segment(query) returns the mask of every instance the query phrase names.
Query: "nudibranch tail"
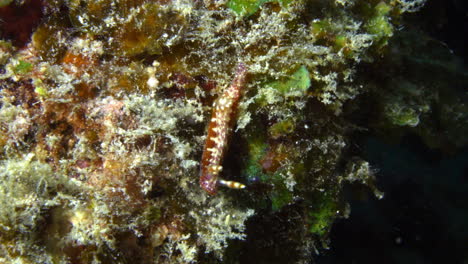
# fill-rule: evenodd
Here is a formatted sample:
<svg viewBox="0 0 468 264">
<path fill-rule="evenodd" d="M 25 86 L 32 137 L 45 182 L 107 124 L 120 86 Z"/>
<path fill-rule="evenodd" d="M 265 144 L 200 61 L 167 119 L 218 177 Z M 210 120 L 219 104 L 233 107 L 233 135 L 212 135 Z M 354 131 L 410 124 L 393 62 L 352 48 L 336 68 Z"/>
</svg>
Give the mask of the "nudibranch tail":
<svg viewBox="0 0 468 264">
<path fill-rule="evenodd" d="M 235 116 L 239 99 L 241 94 L 241 89 L 244 87 L 247 73 L 247 66 L 241 62 L 237 67 L 235 76 L 231 84 L 219 97 L 214 104 L 211 119 L 208 126 L 208 130 L 201 162 L 200 182 L 200 186 L 212 196 L 216 193 L 218 184 L 224 185 L 228 187 L 240 189 L 245 188 L 245 185 L 235 182 L 219 179 L 219 174 L 222 170 L 222 162 L 227 146 L 228 137 L 232 129 L 230 125 L 233 125 L 232 119 Z"/>
</svg>

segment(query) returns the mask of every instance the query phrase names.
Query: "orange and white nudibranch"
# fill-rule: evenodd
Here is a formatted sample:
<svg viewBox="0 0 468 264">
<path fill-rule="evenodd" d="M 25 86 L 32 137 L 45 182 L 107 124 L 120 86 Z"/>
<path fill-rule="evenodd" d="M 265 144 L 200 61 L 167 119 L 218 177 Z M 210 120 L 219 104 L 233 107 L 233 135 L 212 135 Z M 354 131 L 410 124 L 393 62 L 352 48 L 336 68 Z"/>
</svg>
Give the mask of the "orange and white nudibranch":
<svg viewBox="0 0 468 264">
<path fill-rule="evenodd" d="M 205 191 L 212 195 L 216 193 L 218 184 L 231 188 L 240 189 L 246 188 L 244 184 L 232 181 L 226 181 L 218 177 L 222 169 L 222 163 L 225 152 L 227 148 L 227 141 L 233 125 L 235 123 L 233 119 L 235 115 L 242 89 L 245 83 L 247 72 L 246 64 L 240 63 L 237 67 L 236 74 L 231 84 L 219 97 L 214 104 L 211 119 L 208 126 L 208 130 L 201 162 L 200 185 Z"/>
</svg>

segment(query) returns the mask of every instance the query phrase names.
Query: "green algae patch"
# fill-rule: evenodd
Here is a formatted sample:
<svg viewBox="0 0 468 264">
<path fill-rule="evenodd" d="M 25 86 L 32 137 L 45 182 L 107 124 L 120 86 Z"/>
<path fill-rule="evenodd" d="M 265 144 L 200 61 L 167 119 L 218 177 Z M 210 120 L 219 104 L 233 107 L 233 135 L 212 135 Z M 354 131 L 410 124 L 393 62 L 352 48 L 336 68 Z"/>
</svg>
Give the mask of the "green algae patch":
<svg viewBox="0 0 468 264">
<path fill-rule="evenodd" d="M 292 92 L 304 92 L 311 86 L 311 81 L 309 72 L 305 66 L 302 66 L 288 78 L 282 81 L 275 81 L 266 85 L 273 88 L 283 94 L 286 94 Z"/>
<path fill-rule="evenodd" d="M 249 182 L 253 182 L 257 181 L 265 185 L 269 185 L 269 190 L 261 200 L 262 200 L 259 204 L 263 207 L 271 206 L 271 211 L 277 211 L 293 201 L 293 192 L 287 188 L 283 174 L 287 173 L 286 169 L 282 168 L 277 165 L 270 165 L 273 163 L 278 163 L 275 161 L 281 154 L 278 147 L 268 145 L 263 137 L 258 136 L 249 140 L 248 147 L 249 152 L 245 167 L 244 173 Z"/>
<path fill-rule="evenodd" d="M 32 64 L 25 61 L 20 60 L 18 64 L 18 65 L 15 66 L 14 71 L 16 73 L 20 74 L 24 74 L 28 73 L 33 69 L 33 65 Z"/>
<path fill-rule="evenodd" d="M 252 14 L 256 12 L 263 3 L 268 2 L 268 0 L 232 0 L 228 2 L 228 7 L 236 13 L 237 15 L 242 16 L 247 16 Z"/>
<path fill-rule="evenodd" d="M 283 6 L 287 6 L 294 0 L 280 0 L 276 1 L 266 0 L 230 0 L 227 4 L 230 9 L 234 11 L 237 15 L 242 16 L 248 16 L 254 14 L 264 3 L 271 2 L 277 2 L 279 3 Z"/>
<path fill-rule="evenodd" d="M 293 192 L 288 189 L 281 174 L 281 172 L 276 172 L 271 178 L 271 182 L 273 185 L 273 191 L 270 193 L 271 205 L 272 210 L 275 211 L 279 210 L 293 201 Z"/>
<path fill-rule="evenodd" d="M 407 107 L 402 108 L 398 106 L 394 105 L 390 105 L 390 107 L 386 107 L 387 112 L 386 110 L 385 114 L 392 124 L 400 126 L 407 126 L 414 127 L 418 125 L 420 120 L 419 119 L 419 113 L 414 109 Z"/>
<path fill-rule="evenodd" d="M 293 118 L 290 118 L 286 119 L 276 123 L 269 128 L 268 131 L 272 138 L 275 139 L 280 138 L 280 137 L 291 133 L 294 132 L 295 126 L 296 128 L 296 123 L 294 119 Z"/>
<path fill-rule="evenodd" d="M 374 35 L 377 47 L 382 47 L 387 45 L 388 38 L 393 35 L 393 26 L 389 21 L 390 19 L 389 14 L 391 10 L 390 6 L 383 2 L 381 2 L 375 6 L 373 11 L 373 15 L 365 25 L 366 30 L 371 34 Z"/>
<path fill-rule="evenodd" d="M 48 94 L 47 89 L 43 86 L 38 86 L 37 87 L 36 86 L 34 90 L 39 96 L 43 97 L 46 97 Z"/>
<path fill-rule="evenodd" d="M 348 43 L 349 41 L 347 37 L 342 35 L 338 35 L 337 37 L 336 35 L 334 42 L 334 46 L 335 50 L 340 50 L 345 47 Z"/>
<path fill-rule="evenodd" d="M 312 209 L 308 214 L 309 218 L 309 232 L 317 235 L 321 236 L 325 235 L 328 231 L 337 215 L 338 208 L 337 204 L 334 200 L 329 194 L 323 193 L 314 202 Z"/>
</svg>

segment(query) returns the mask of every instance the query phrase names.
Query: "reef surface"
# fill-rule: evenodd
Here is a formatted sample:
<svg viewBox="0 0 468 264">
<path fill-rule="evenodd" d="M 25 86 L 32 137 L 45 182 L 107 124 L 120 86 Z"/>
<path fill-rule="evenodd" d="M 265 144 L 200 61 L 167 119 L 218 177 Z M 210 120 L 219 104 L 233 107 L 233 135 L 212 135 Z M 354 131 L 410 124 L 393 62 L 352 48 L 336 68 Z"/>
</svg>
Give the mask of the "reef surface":
<svg viewBox="0 0 468 264">
<path fill-rule="evenodd" d="M 343 0 L 327 1 L 305 0 L 230 0 L 224 1 L 202 0 L 98 0 L 0 1 L 0 68 L 0 263 L 221 263 L 310 263 L 314 253 L 326 249 L 331 226 L 337 218 L 347 217 L 350 209 L 342 194 L 343 186 L 348 183 L 363 185 L 379 199 L 384 194 L 376 188 L 374 170 L 353 145 L 353 133 L 371 129 L 394 141 L 409 130 L 421 136 L 429 146 L 450 151 L 465 145 L 467 128 L 466 94 L 455 88 L 468 82 L 467 74 L 446 48 L 419 31 L 399 30 L 404 27 L 404 14 L 415 12 L 424 4 L 424 0 Z M 247 75 L 233 120 L 220 177 L 245 184 L 247 188 L 238 190 L 220 187 L 216 195 L 209 195 L 199 185 L 201 158 L 214 105 L 234 78 L 238 63 L 246 65 Z M 433 79 L 428 79 L 420 73 L 434 72 Z M 441 126 L 447 129 L 442 138 L 438 132 Z M 423 52 L 413 54 L 426 49 L 433 51 L 431 57 Z"/>
</svg>

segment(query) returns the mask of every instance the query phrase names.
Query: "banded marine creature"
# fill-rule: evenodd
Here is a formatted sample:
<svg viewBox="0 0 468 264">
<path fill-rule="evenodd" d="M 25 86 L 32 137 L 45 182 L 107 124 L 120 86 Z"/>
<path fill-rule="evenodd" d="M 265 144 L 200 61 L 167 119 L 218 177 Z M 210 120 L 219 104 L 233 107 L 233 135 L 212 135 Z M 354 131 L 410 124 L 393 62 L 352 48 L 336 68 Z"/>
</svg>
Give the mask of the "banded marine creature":
<svg viewBox="0 0 468 264">
<path fill-rule="evenodd" d="M 224 180 L 218 177 L 223 168 L 222 161 L 228 146 L 228 140 L 233 126 L 237 108 L 241 94 L 241 91 L 245 84 L 247 72 L 247 67 L 244 63 L 240 63 L 237 68 L 234 78 L 230 85 L 217 99 L 214 104 L 210 121 L 208 127 L 204 150 L 202 155 L 200 177 L 199 181 L 200 185 L 205 191 L 211 195 L 216 194 L 218 185 L 221 185 L 236 189 L 242 189 L 246 187 L 244 184 L 237 182 Z"/>
</svg>

